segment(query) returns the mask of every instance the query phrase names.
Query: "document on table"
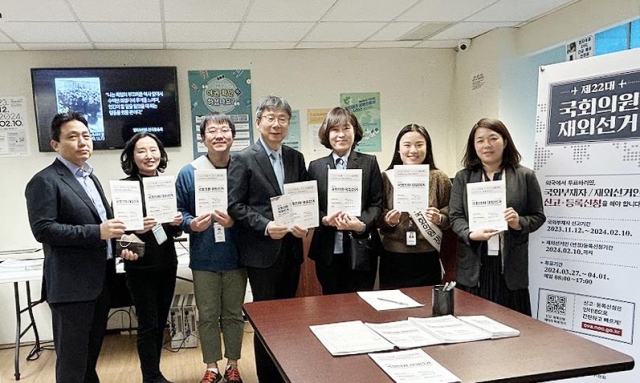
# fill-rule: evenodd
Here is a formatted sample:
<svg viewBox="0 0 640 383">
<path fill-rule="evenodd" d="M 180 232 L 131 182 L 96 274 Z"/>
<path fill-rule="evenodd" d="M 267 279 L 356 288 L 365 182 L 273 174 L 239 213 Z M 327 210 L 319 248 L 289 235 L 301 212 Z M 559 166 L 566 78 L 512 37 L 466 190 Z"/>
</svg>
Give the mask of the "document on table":
<svg viewBox="0 0 640 383">
<path fill-rule="evenodd" d="M 516 337 L 520 335 L 519 330 L 513 328 L 503 324 L 488 317 L 483 315 L 478 315 L 476 316 L 458 316 L 457 318 L 463 321 L 481 329 L 490 333 L 491 335 L 491 339 L 496 339 L 510 337 Z"/>
<path fill-rule="evenodd" d="M 397 383 L 451 383 L 460 382 L 460 379 L 433 359 L 421 349 L 382 353 L 369 354 L 370 358 L 388 375 Z"/>
<path fill-rule="evenodd" d="M 362 190 L 362 169 L 328 169 L 328 176 L 327 209 L 327 214 L 331 215 L 339 211 L 355 216 L 361 216 Z"/>
<path fill-rule="evenodd" d="M 356 293 L 375 309 L 379 311 L 395 309 L 400 309 L 425 306 L 398 290 L 380 290 L 378 291 L 363 291 Z"/>
<path fill-rule="evenodd" d="M 461 320 L 451 315 L 432 317 L 423 318 L 409 317 L 409 321 L 440 339 L 445 343 L 454 343 L 467 342 L 488 339 L 492 338 L 490 333 Z"/>
<path fill-rule="evenodd" d="M 114 218 L 121 220 L 125 223 L 126 230 L 140 230 L 144 229 L 142 204 L 140 186 L 139 182 L 129 181 L 120 181 L 112 180 L 110 183 Z"/>
<path fill-rule="evenodd" d="M 335 356 L 357 354 L 388 350 L 392 350 L 395 346 L 367 326 L 361 321 L 348 321 L 335 323 L 309 326 L 310 329 L 331 354 Z"/>
<path fill-rule="evenodd" d="M 506 209 L 506 186 L 504 181 L 493 181 L 489 182 L 467 183 L 467 200 L 469 216 L 469 230 L 473 231 L 484 228 L 504 231 L 508 229 L 508 225 L 504 217 L 504 212 Z"/>
<path fill-rule="evenodd" d="M 195 198 L 196 208 L 196 215 L 200 215 L 210 213 L 216 210 L 227 211 L 228 206 L 227 177 L 227 169 L 196 169 L 194 172 Z"/>
<path fill-rule="evenodd" d="M 444 343 L 440 339 L 425 331 L 408 320 L 404 320 L 400 321 L 383 323 L 364 323 L 400 349 L 406 349 L 440 344 Z"/>
<path fill-rule="evenodd" d="M 393 208 L 403 212 L 424 211 L 429 205 L 429 165 L 395 165 L 393 171 L 394 171 Z"/>
<path fill-rule="evenodd" d="M 290 197 L 292 206 L 293 224 L 298 225 L 304 228 L 311 228 L 319 226 L 319 209 L 317 183 L 316 179 L 311 181 L 297 182 L 284 184 L 284 193 Z"/>
<path fill-rule="evenodd" d="M 146 212 L 147 217 L 153 217 L 159 223 L 168 223 L 173 222 L 174 218 L 178 213 L 175 187 L 174 176 L 157 176 L 155 177 L 143 177 L 143 182 Z"/>
</svg>

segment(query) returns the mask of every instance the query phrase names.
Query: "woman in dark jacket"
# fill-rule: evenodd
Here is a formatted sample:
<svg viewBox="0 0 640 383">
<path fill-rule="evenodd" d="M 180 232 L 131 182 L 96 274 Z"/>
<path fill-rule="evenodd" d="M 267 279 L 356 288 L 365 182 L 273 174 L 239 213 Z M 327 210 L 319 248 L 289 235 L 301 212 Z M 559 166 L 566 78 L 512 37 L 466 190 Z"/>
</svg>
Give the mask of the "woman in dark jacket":
<svg viewBox="0 0 640 383">
<path fill-rule="evenodd" d="M 379 218 L 382 210 L 382 178 L 375 156 L 364 154 L 353 150 L 363 136 L 363 130 L 355 115 L 347 108 L 335 107 L 328 113 L 318 133 L 320 142 L 332 152 L 328 156 L 312 161 L 309 166 L 310 179 L 317 179 L 321 225 L 315 229 L 308 256 L 315 261 L 316 273 L 324 294 L 333 294 L 373 289 L 376 274 L 377 258 L 372 259 L 368 270 L 351 270 L 349 262 L 349 238 L 365 238 L 371 233 L 377 235 L 376 222 Z M 341 211 L 329 214 L 327 198 L 328 190 L 328 170 L 337 169 L 362 169 L 361 210 L 357 216 Z"/>
<path fill-rule="evenodd" d="M 172 222 L 159 224 L 154 217 L 148 217 L 144 200 L 144 187 L 143 178 L 156 176 L 166 169 L 168 158 L 162 142 L 152 133 L 136 133 L 126 144 L 121 156 L 121 167 L 128 176 L 125 180 L 139 182 L 142 195 L 144 219 L 144 229 L 134 233 L 145 243 L 144 257 L 124 256 L 127 284 L 135 306 L 138 321 L 137 336 L 137 346 L 144 383 L 167 383 L 159 368 L 164 332 L 175 286 L 177 267 L 177 257 L 173 238 L 179 235 L 182 216 L 177 211 Z"/>
<path fill-rule="evenodd" d="M 519 164 L 521 158 L 507 129 L 502 122 L 496 119 L 483 118 L 475 124 L 470 133 L 463 162 L 465 168 L 457 173 L 454 180 L 451 194 L 449 215 L 452 229 L 458 236 L 457 281 L 460 288 L 489 300 L 523 313 L 531 316 L 531 307 L 528 286 L 528 236 L 543 224 L 546 218 L 543 211 L 543 205 L 540 187 L 533 171 Z M 509 229 L 501 232 L 488 228 L 481 228 L 473 231 L 469 230 L 469 214 L 467 198 L 467 184 L 478 182 L 490 182 L 504 179 L 506 186 L 506 210 L 502 213 Z"/>
</svg>

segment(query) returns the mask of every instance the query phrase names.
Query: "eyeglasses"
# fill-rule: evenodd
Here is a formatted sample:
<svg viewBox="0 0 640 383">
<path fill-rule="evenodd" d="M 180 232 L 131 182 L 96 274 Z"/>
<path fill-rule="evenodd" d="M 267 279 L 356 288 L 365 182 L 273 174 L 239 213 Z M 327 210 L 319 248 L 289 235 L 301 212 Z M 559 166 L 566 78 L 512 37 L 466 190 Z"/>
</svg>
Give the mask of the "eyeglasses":
<svg viewBox="0 0 640 383">
<path fill-rule="evenodd" d="M 206 130 L 205 129 L 205 134 L 215 135 L 215 134 L 219 133 L 223 134 L 227 134 L 231 132 L 231 128 L 227 127 L 221 127 L 219 128 L 210 128 Z"/>
<path fill-rule="evenodd" d="M 265 115 L 261 117 L 263 118 L 270 124 L 272 124 L 277 120 L 279 124 L 283 125 L 288 123 L 289 121 L 289 117 L 283 116 L 276 117 L 275 115 Z"/>
</svg>

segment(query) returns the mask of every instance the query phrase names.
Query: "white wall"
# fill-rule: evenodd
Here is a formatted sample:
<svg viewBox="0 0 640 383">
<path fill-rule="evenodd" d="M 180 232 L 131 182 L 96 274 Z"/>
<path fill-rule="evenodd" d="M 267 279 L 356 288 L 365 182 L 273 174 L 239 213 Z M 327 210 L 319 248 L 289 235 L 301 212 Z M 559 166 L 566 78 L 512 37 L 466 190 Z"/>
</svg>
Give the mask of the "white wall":
<svg viewBox="0 0 640 383">
<path fill-rule="evenodd" d="M 24 187 L 32 175 L 52 162 L 55 157 L 54 153 L 38 153 L 30 76 L 31 67 L 114 66 L 170 65 L 178 68 L 182 138 L 182 147 L 168 149 L 170 161 L 166 174 L 177 174 L 181 166 L 192 160 L 192 145 L 187 74 L 188 70 L 215 69 L 250 69 L 252 76 L 252 98 L 255 105 L 261 96 L 273 92 L 286 97 L 294 109 L 300 110 L 301 122 L 301 145 L 307 161 L 319 156 L 309 154 L 306 130 L 306 109 L 338 106 L 340 92 L 381 92 L 382 153 L 376 153 L 381 167 L 385 169 L 391 159 L 396 133 L 403 126 L 412 122 L 424 124 L 432 135 L 437 163 L 445 172 L 453 172 L 456 168 L 450 144 L 451 84 L 453 80 L 454 51 L 450 50 L 419 50 L 399 49 L 378 50 L 266 51 L 100 51 L 30 52 L 0 52 L 0 96 L 25 96 L 28 101 L 28 115 L 31 155 L 27 157 L 0 158 L 0 167 L 3 171 L 3 183 L 0 210 L 6 219 L 0 231 L 0 251 L 38 246 L 31 234 L 28 223 L 24 195 Z M 103 185 L 107 185 L 109 180 L 124 177 L 119 165 L 120 150 L 110 151 L 96 151 L 90 161 Z M 13 342 L 13 315 L 5 315 L 5 325 L 0 326 L 0 344 Z M 0 307 L 9 308 L 14 304 L 11 285 L 2 285 L 0 289 Z M 43 338 L 48 339 L 50 332 L 45 305 L 38 307 L 45 319 L 37 321 L 43 328 Z M 39 292 L 39 283 L 34 283 L 34 291 Z"/>
</svg>

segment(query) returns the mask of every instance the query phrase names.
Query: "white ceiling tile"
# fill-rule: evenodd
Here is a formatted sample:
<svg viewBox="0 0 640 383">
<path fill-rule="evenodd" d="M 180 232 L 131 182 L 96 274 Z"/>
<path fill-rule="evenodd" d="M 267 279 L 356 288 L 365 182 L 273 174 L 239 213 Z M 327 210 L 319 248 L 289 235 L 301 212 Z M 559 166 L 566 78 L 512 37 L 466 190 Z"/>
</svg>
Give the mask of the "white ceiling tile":
<svg viewBox="0 0 640 383">
<path fill-rule="evenodd" d="M 4 32 L 19 43 L 63 43 L 88 42 L 88 39 L 77 23 L 69 22 L 13 22 L 9 23 L 5 23 L 1 26 Z"/>
<path fill-rule="evenodd" d="M 77 16 L 80 21 L 103 22 L 161 22 L 160 5 L 160 0 L 136 0 L 133 2 L 130 0 L 68 0 Z"/>
<path fill-rule="evenodd" d="M 344 48 L 354 48 L 359 42 L 300 42 L 296 47 L 296 49 L 300 48 L 301 49 L 323 49 Z"/>
<path fill-rule="evenodd" d="M 275 49 L 279 50 L 286 49 L 293 49 L 296 43 L 292 42 L 285 42 L 287 43 L 279 42 L 237 42 L 232 45 L 232 49 L 245 49 L 266 50 Z"/>
<path fill-rule="evenodd" d="M 75 17 L 64 0 L 48 0 L 46 6 L 44 6 L 42 0 L 15 0 L 13 1 L 2 1 L 0 4 L 0 10 L 3 20 L 8 22 L 21 21 L 53 21 L 57 22 L 64 21 L 74 21 Z"/>
<path fill-rule="evenodd" d="M 423 0 L 399 16 L 395 21 L 421 21 L 425 22 L 434 21 L 457 21 L 462 20 L 497 1 L 497 0 Z"/>
<path fill-rule="evenodd" d="M 255 22 L 292 21 L 318 21 L 332 6 L 335 0 L 318 0 L 310 1 L 288 0 L 254 0 L 251 5 L 246 17 L 246 21 Z"/>
<path fill-rule="evenodd" d="M 201 50 L 230 49 L 232 42 L 215 42 L 207 43 L 209 42 L 201 43 L 172 43 L 166 42 L 166 49 L 189 50 Z"/>
<path fill-rule="evenodd" d="M 237 42 L 296 42 L 303 38 L 315 24 L 308 22 L 283 22 L 281 23 L 245 23 L 241 28 L 237 38 Z"/>
<path fill-rule="evenodd" d="M 239 23 L 165 23 L 165 34 L 167 42 L 192 42 L 197 43 L 220 42 L 232 42 L 240 25 Z"/>
<path fill-rule="evenodd" d="M 95 43 L 97 49 L 112 50 L 163 50 L 163 43 Z"/>
<path fill-rule="evenodd" d="M 358 48 L 409 48 L 414 46 L 418 42 L 414 41 L 366 41 L 358 45 Z"/>
<path fill-rule="evenodd" d="M 91 50 L 95 48 L 89 43 L 77 43 L 73 44 L 55 43 L 46 44 L 40 43 L 26 43 L 20 45 L 26 50 L 49 50 L 53 51 L 62 50 Z"/>
<path fill-rule="evenodd" d="M 503 0 L 498 2 L 470 17 L 466 21 L 527 21 L 536 18 L 540 15 L 563 6 L 574 0 L 538 0 L 534 1 L 528 0 Z"/>
<path fill-rule="evenodd" d="M 420 43 L 414 46 L 414 48 L 454 48 L 457 46 L 458 40 L 428 40 Z"/>
<path fill-rule="evenodd" d="M 160 23 L 117 23 L 87 22 L 83 24 L 85 29 L 93 42 L 108 43 L 137 43 L 162 42 L 162 31 Z"/>
<path fill-rule="evenodd" d="M 7 51 L 20 50 L 20 48 L 18 45 L 10 43 L 0 43 L 0 51 Z"/>
<path fill-rule="evenodd" d="M 375 41 L 385 41 L 396 40 L 421 25 L 421 23 L 417 22 L 394 22 L 388 24 L 374 35 L 370 37 L 370 40 Z"/>
<path fill-rule="evenodd" d="M 489 22 L 485 23 L 481 22 L 463 22 L 454 25 L 440 33 L 432 36 L 432 39 L 443 40 L 452 39 L 473 38 L 496 28 L 507 27 L 511 27 L 517 24 L 516 22 Z"/>
<path fill-rule="evenodd" d="M 315 27 L 305 38 L 304 41 L 359 41 L 364 40 L 386 25 L 382 22 L 322 22 Z"/>
<path fill-rule="evenodd" d="M 239 22 L 243 20 L 247 7 L 251 0 L 235 0 L 231 1 L 225 0 L 164 0 L 164 20 L 178 22 L 195 22 L 199 21 L 208 22 Z"/>
<path fill-rule="evenodd" d="M 339 0 L 331 9 L 329 13 L 323 18 L 323 21 L 390 21 L 405 11 L 417 1 L 413 0 L 369 0 L 364 2 L 349 0 Z"/>
</svg>

